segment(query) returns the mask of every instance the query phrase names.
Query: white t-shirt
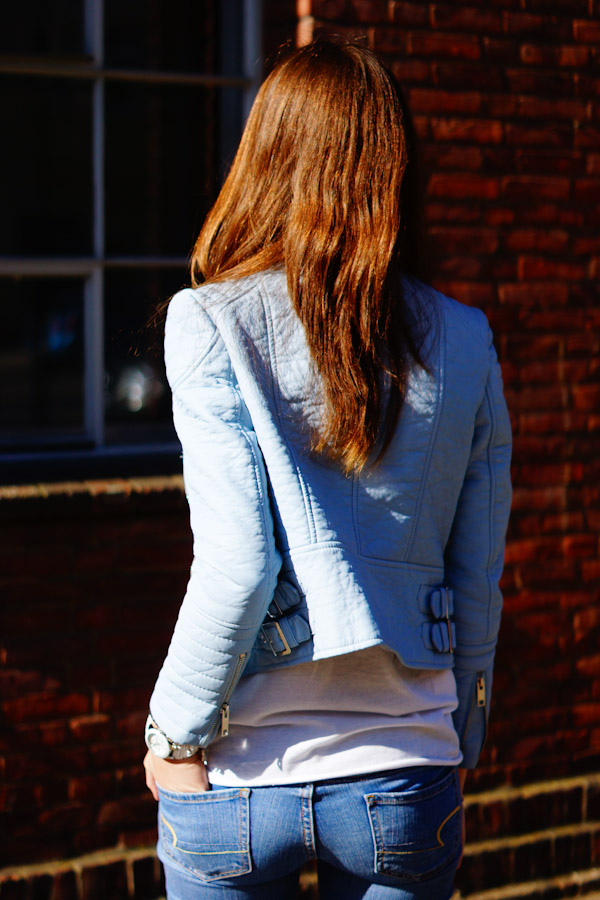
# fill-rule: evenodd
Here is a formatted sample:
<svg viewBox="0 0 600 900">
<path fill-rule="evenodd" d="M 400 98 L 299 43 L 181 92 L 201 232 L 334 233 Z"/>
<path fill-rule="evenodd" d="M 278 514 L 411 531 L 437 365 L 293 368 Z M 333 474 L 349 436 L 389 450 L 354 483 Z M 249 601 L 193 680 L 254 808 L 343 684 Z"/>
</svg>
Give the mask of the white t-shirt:
<svg viewBox="0 0 600 900">
<path fill-rule="evenodd" d="M 394 653 L 380 645 L 362 651 L 282 668 L 242 678 L 233 695 L 230 707 L 230 732 L 228 737 L 217 739 L 208 749 L 209 780 L 214 784 L 226 786 L 281 785 L 352 776 L 411 766 L 432 765 L 459 765 L 462 758 L 451 715 L 457 703 L 455 679 L 451 670 L 421 670 L 404 667 Z"/>
</svg>

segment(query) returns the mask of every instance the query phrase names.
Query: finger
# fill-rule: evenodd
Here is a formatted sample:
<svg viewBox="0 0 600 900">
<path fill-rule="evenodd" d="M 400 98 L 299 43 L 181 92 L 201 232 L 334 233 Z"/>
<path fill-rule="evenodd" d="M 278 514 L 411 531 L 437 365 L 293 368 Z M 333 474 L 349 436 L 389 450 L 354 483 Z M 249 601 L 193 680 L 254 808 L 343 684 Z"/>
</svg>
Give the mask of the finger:
<svg viewBox="0 0 600 900">
<path fill-rule="evenodd" d="M 155 779 L 150 767 L 149 761 L 146 756 L 144 760 L 144 764 L 146 780 L 146 784 L 153 796 L 157 802 L 159 798 Z"/>
</svg>

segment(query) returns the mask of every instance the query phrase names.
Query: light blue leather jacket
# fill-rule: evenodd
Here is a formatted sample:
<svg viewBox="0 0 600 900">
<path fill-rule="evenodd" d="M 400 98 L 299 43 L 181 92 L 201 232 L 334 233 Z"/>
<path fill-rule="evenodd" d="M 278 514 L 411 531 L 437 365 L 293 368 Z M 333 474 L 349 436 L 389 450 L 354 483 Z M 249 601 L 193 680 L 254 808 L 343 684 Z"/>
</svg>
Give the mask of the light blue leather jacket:
<svg viewBox="0 0 600 900">
<path fill-rule="evenodd" d="M 354 477 L 345 477 L 336 466 L 310 451 L 310 428 L 319 424 L 322 408 L 319 380 L 309 357 L 304 332 L 290 303 L 284 273 L 272 271 L 238 281 L 180 291 L 170 303 L 166 329 L 166 366 L 173 394 L 174 422 L 183 447 L 184 474 L 194 540 L 194 562 L 173 639 L 151 699 L 151 715 L 174 742 L 208 745 L 227 718 L 229 698 L 241 674 L 346 653 L 382 643 L 394 650 L 406 666 L 433 669 L 453 667 L 460 701 L 454 719 L 467 767 L 475 765 L 483 743 L 502 600 L 498 587 L 511 494 L 509 478 L 511 438 L 500 373 L 486 317 L 416 281 L 405 280 L 406 301 L 426 330 L 422 350 L 428 369 L 414 369 L 396 433 L 382 461 Z"/>
</svg>

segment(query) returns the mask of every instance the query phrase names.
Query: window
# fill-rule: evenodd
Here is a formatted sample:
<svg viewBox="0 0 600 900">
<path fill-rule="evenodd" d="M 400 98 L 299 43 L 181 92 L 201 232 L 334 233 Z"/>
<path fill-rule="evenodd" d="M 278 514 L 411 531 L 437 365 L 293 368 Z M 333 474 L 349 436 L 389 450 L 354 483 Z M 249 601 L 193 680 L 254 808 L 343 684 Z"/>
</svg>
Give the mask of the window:
<svg viewBox="0 0 600 900">
<path fill-rule="evenodd" d="M 4 11 L 0 42 L 0 94 L 3 112 L 2 170 L 4 174 L 0 236 L 0 375 L 0 450 L 4 481 L 151 471 L 177 466 L 178 446 L 171 424 L 170 397 L 164 374 L 159 336 L 146 327 L 153 310 L 187 281 L 187 255 L 234 151 L 260 75 L 260 0 L 31 0 L 26 4 L 10 4 Z"/>
</svg>

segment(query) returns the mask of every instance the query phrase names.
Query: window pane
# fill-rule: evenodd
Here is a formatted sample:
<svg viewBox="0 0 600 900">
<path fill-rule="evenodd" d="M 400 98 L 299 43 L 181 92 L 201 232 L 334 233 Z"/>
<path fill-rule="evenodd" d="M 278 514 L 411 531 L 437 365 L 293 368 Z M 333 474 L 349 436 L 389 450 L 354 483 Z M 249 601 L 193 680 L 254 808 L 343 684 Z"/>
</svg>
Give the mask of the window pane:
<svg viewBox="0 0 600 900">
<path fill-rule="evenodd" d="M 105 57 L 107 66 L 157 70 L 172 70 L 209 73 L 216 72 L 218 44 L 217 35 L 218 4 L 211 0 L 155 0 L 105 0 Z"/>
<path fill-rule="evenodd" d="M 0 31 L 0 52 L 33 56 L 66 55 L 82 55 L 84 51 L 84 42 L 83 0 L 27 0 L 27 2 L 18 2 L 4 3 L 2 10 L 2 27 Z"/>
<path fill-rule="evenodd" d="M 216 106 L 217 90 L 206 88 L 124 84 L 108 84 L 106 91 L 106 249 L 108 255 L 186 255 L 218 190 L 216 152 L 217 118 Z"/>
<path fill-rule="evenodd" d="M 1 76 L 0 81 L 0 102 L 2 109 L 2 140 L 0 144 L 0 165 L 3 173 L 0 204 L 5 214 L 0 217 L 0 253 L 4 255 L 79 255 L 91 253 L 92 243 L 91 85 L 81 82 L 69 82 L 56 79 L 43 80 L 25 76 Z"/>
<path fill-rule="evenodd" d="M 83 434 L 84 416 L 83 307 L 83 280 L 71 278 L 41 279 L 26 278 L 16 279 L 1 278 L 0 283 L 0 302 L 2 321 L 0 332 L 0 443 L 13 446 L 16 440 L 24 444 Z"/>
<path fill-rule="evenodd" d="M 186 271 L 174 269 L 152 270 L 115 270 L 107 272 L 105 284 L 105 342 L 107 439 L 110 444 L 146 440 L 175 440 L 172 426 L 171 397 L 165 375 L 163 357 L 163 320 L 152 326 L 149 321 L 159 304 L 167 299 L 189 280 Z"/>
</svg>

